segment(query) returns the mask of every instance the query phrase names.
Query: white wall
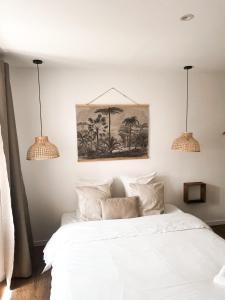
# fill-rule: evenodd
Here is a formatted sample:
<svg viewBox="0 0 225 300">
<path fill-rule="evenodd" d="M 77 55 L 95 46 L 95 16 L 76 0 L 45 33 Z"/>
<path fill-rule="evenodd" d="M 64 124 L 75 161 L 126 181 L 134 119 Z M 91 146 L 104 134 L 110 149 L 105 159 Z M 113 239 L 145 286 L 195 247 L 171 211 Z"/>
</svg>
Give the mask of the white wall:
<svg viewBox="0 0 225 300">
<path fill-rule="evenodd" d="M 225 220 L 225 136 L 221 135 L 225 128 L 225 74 L 219 73 L 198 73 L 195 68 L 190 75 L 190 109 L 189 128 L 200 142 L 202 151 L 198 153 L 184 153 L 174 152 L 170 149 L 172 141 L 184 130 L 185 118 L 186 74 L 182 69 L 171 72 L 139 70 L 101 69 L 96 70 L 66 69 L 48 69 L 43 65 L 41 72 L 44 128 L 44 132 L 60 149 L 61 157 L 55 160 L 32 162 L 25 159 L 28 146 L 33 142 L 34 136 L 39 135 L 39 117 L 37 95 L 36 74 L 34 69 L 18 68 L 11 68 L 11 79 L 19 141 L 22 167 L 29 203 L 32 226 L 35 240 L 47 240 L 59 225 L 60 217 L 63 212 L 70 211 L 76 208 L 76 198 L 74 190 L 74 184 L 78 178 L 97 178 L 116 177 L 120 175 L 139 175 L 156 169 L 165 182 L 166 201 L 175 203 L 180 207 L 197 215 L 208 221 Z M 77 163 L 75 115 L 75 103 L 86 103 L 105 90 L 113 86 L 117 87 L 141 103 L 150 103 L 150 153 L 151 159 L 145 160 L 128 160 L 81 163 Z M 185 205 L 182 198 L 183 182 L 202 181 L 207 183 L 207 204 Z M 112 94 L 103 98 L 99 103 L 127 103 L 120 95 Z M 118 195 L 123 191 L 118 181 L 114 187 L 114 195 Z"/>
</svg>

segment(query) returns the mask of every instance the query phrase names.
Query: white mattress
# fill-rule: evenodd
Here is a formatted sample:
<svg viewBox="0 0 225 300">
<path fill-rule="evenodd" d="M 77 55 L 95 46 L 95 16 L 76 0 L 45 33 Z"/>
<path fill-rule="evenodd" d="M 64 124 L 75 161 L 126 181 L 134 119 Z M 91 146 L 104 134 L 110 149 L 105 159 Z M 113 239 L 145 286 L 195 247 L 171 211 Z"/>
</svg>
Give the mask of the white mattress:
<svg viewBox="0 0 225 300">
<path fill-rule="evenodd" d="M 129 219 L 83 222 L 71 222 L 61 227 L 51 238 L 44 251 L 44 257 L 47 267 L 52 267 L 52 279 L 51 300 L 150 300 L 175 300 L 179 299 L 186 300 L 225 300 L 225 287 L 218 286 L 213 281 L 214 277 L 225 263 L 225 241 L 219 237 L 200 219 L 176 209 L 166 214 Z"/>
<path fill-rule="evenodd" d="M 77 212 L 70 212 L 68 213 L 64 213 L 61 218 L 61 226 L 64 225 L 71 223 L 74 223 L 82 221 L 79 218 L 79 213 Z M 165 213 L 173 213 L 181 210 L 174 205 L 172 204 L 167 203 L 166 205 L 165 203 Z"/>
</svg>

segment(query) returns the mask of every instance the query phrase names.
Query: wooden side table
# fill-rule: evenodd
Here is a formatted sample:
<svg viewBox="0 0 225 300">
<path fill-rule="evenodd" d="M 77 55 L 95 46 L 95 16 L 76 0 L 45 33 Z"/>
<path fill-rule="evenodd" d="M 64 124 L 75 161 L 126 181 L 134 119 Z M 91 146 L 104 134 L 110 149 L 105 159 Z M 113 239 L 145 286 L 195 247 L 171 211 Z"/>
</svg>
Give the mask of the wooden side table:
<svg viewBox="0 0 225 300">
<path fill-rule="evenodd" d="M 183 194 L 184 202 L 189 204 L 202 203 L 206 202 L 206 184 L 202 182 L 187 182 L 189 183 L 184 183 L 184 189 Z M 196 199 L 191 199 L 190 196 L 190 191 L 191 189 L 197 187 L 195 186 L 199 187 L 200 195 L 200 197 Z"/>
</svg>

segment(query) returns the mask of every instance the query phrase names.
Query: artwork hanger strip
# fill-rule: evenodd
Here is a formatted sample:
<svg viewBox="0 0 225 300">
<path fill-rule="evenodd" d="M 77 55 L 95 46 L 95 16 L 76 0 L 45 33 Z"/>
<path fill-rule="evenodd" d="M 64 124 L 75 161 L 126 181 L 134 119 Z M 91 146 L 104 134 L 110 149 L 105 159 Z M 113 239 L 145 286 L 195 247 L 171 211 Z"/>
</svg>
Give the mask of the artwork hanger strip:
<svg viewBox="0 0 225 300">
<path fill-rule="evenodd" d="M 106 94 L 113 90 L 115 91 L 131 102 L 134 104 L 139 105 L 140 105 L 140 104 L 125 94 L 116 88 L 113 87 L 109 89 L 99 95 L 92 100 L 87 103 L 87 105 L 89 105 L 93 103 L 100 98 Z"/>
</svg>

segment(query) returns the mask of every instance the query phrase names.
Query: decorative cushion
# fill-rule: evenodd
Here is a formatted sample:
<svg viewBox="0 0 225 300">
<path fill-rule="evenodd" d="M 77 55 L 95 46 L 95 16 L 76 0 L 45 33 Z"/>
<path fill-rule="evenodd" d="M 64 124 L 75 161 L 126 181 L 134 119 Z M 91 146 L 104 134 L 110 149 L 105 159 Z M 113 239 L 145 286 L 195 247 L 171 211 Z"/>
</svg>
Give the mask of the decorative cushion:
<svg viewBox="0 0 225 300">
<path fill-rule="evenodd" d="M 111 197 L 111 185 L 109 184 L 103 184 L 105 185 L 91 186 L 78 186 L 77 185 L 76 190 L 78 197 L 80 216 L 81 219 L 86 221 L 95 220 L 102 220 L 101 200 L 105 200 L 110 197 Z"/>
<path fill-rule="evenodd" d="M 140 212 L 142 216 L 150 215 L 155 214 L 160 214 L 164 212 L 164 184 L 160 182 L 156 182 L 158 183 L 142 184 L 133 184 L 135 183 L 130 184 L 130 188 L 132 189 L 132 193 L 137 196 L 138 196 L 139 200 L 140 208 Z"/>
<path fill-rule="evenodd" d="M 136 196 L 132 189 L 130 188 L 130 184 L 132 183 L 143 184 L 147 184 L 153 181 L 155 178 L 157 174 L 156 172 L 153 172 L 142 176 L 136 177 L 129 177 L 121 176 L 120 178 L 124 186 L 125 191 L 125 195 L 128 197 Z"/>
<path fill-rule="evenodd" d="M 117 219 L 134 218 L 139 216 L 139 203 L 137 197 L 129 197 L 125 198 L 109 198 L 105 200 L 101 200 L 102 214 L 102 218 L 105 219 Z"/>
</svg>

